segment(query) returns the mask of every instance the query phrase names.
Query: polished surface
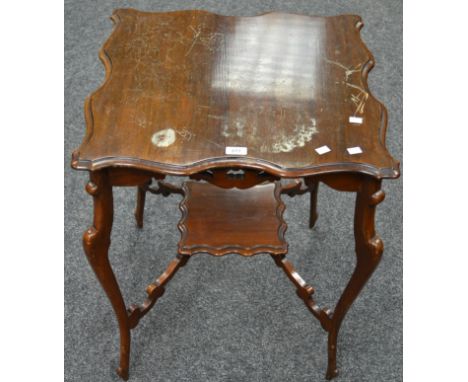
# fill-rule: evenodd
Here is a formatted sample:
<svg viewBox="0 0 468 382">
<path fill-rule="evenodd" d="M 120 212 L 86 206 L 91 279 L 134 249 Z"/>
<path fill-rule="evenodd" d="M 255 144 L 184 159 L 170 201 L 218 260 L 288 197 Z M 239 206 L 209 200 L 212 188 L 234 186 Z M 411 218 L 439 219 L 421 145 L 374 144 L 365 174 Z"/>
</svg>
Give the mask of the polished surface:
<svg viewBox="0 0 468 382">
<path fill-rule="evenodd" d="M 227 190 L 208 183 L 191 181 L 183 183 L 184 198 L 180 205 L 182 213 L 182 218 L 178 225 L 181 235 L 181 239 L 178 245 L 178 253 L 185 255 L 193 255 L 199 253 L 208 253 L 215 256 L 219 256 L 235 253 L 245 256 L 250 256 L 262 253 L 269 253 L 273 255 L 286 254 L 288 249 L 284 236 L 287 227 L 283 217 L 285 206 L 280 198 L 281 188 L 280 182 L 262 184 L 245 190 L 234 187 Z"/>
<path fill-rule="evenodd" d="M 386 110 L 369 92 L 366 81 L 367 73 L 373 65 L 372 55 L 361 41 L 359 30 L 362 24 L 359 16 L 314 17 L 290 14 L 272 13 L 254 17 L 235 17 L 215 15 L 204 11 L 183 11 L 164 13 L 146 13 L 128 9 L 114 11 L 115 29 L 99 55 L 106 66 L 106 81 L 87 101 L 85 107 L 87 133 L 82 145 L 74 154 L 72 164 L 74 168 L 91 170 L 111 166 L 128 166 L 171 174 L 187 174 L 213 167 L 231 166 L 259 168 L 281 176 L 303 176 L 336 171 L 362 172 L 380 178 L 393 178 L 399 175 L 398 164 L 385 149 Z M 228 147 L 247 147 L 247 155 L 226 155 L 224 149 Z M 327 145 L 332 150 L 320 156 L 314 149 Z M 363 153 L 350 155 L 346 149 L 359 146 Z M 362 117 L 362 123 L 350 123 L 350 117 Z"/>
</svg>

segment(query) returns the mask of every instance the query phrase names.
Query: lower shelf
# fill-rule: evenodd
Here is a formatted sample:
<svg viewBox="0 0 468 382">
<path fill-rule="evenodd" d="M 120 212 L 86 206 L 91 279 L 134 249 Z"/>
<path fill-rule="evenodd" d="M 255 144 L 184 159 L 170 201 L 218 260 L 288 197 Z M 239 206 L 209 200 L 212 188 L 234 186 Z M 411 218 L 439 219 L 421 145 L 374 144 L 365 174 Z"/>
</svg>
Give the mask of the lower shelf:
<svg viewBox="0 0 468 382">
<path fill-rule="evenodd" d="M 234 188 L 226 189 L 220 188 L 208 183 L 191 181 L 183 184 L 185 196 L 180 205 L 182 213 L 182 218 L 178 225 L 182 235 L 178 248 L 180 254 L 192 255 L 198 253 L 208 253 L 212 255 L 219 256 L 231 253 L 235 253 L 245 256 L 250 256 L 260 253 L 269 253 L 275 255 L 286 254 L 288 247 L 284 237 L 287 226 L 282 217 L 285 207 L 280 197 L 281 185 L 277 182 L 263 184 L 247 189 L 240 189 Z"/>
</svg>

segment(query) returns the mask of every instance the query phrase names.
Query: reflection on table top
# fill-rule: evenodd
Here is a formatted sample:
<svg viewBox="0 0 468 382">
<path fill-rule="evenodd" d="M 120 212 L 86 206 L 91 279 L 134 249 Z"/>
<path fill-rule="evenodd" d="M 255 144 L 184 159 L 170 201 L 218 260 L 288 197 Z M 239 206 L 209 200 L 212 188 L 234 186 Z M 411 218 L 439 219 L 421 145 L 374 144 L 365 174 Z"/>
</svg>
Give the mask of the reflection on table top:
<svg viewBox="0 0 468 382">
<path fill-rule="evenodd" d="M 366 81 L 367 73 L 373 64 L 373 57 L 360 39 L 359 30 L 362 24 L 358 16 L 314 17 L 289 14 L 272 13 L 254 17 L 221 16 L 202 11 L 183 11 L 164 13 L 146 13 L 128 9 L 114 11 L 115 29 L 101 51 L 101 57 L 106 67 L 106 81 L 86 102 L 87 133 L 82 145 L 74 154 L 72 165 L 76 168 L 91 170 L 108 166 L 123 165 L 175 174 L 186 174 L 212 167 L 237 166 L 260 168 L 282 176 L 300 176 L 333 171 L 352 171 L 368 173 L 377 177 L 398 177 L 398 164 L 385 149 L 386 110 L 369 92 Z"/>
</svg>

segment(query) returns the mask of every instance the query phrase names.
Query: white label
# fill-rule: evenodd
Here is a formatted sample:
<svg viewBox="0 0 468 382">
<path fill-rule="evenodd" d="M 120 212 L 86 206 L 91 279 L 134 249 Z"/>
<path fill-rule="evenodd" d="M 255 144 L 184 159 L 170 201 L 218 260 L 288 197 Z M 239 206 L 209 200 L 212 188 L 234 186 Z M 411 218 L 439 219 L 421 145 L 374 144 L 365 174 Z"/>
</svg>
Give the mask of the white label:
<svg viewBox="0 0 468 382">
<path fill-rule="evenodd" d="M 226 147 L 225 150 L 225 154 L 228 155 L 247 155 L 247 147 Z"/>
<path fill-rule="evenodd" d="M 351 123 L 358 124 L 362 124 L 363 120 L 363 118 L 362 117 L 350 116 L 349 118 L 349 122 Z"/>
<path fill-rule="evenodd" d="M 359 154 L 363 152 L 361 148 L 358 145 L 357 147 L 347 148 L 347 150 L 350 155 Z"/>
<path fill-rule="evenodd" d="M 320 155 L 322 155 L 331 151 L 331 149 L 327 146 L 325 145 L 315 149 L 316 152 Z"/>
</svg>

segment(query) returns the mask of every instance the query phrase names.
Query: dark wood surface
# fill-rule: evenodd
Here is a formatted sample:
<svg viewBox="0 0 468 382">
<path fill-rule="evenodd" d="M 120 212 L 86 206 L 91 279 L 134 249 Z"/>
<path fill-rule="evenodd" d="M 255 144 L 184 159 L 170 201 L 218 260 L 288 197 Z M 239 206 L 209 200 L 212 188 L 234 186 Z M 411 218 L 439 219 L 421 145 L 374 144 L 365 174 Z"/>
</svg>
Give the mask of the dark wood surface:
<svg viewBox="0 0 468 382">
<path fill-rule="evenodd" d="M 87 99 L 85 106 L 87 131 L 82 145 L 74 152 L 72 166 L 77 169 L 93 170 L 114 166 L 126 166 L 169 174 L 189 174 L 210 168 L 232 166 L 262 169 L 279 176 L 291 177 L 342 171 L 362 172 L 380 178 L 396 178 L 399 173 L 399 165 L 385 149 L 385 135 L 387 120 L 385 107 L 372 96 L 367 85 L 367 75 L 375 60 L 360 38 L 361 20 L 359 16 L 314 17 L 288 14 L 272 13 L 254 17 L 238 17 L 222 16 L 202 11 L 181 11 L 165 13 L 147 13 L 129 9 L 119 9 L 114 12 L 115 29 L 99 54 L 107 70 L 104 84 Z M 225 146 L 247 147 L 247 156 L 225 155 Z M 315 149 L 326 144 L 332 151 L 322 155 L 316 154 Z M 360 146 L 363 154 L 349 155 L 346 148 Z M 362 117 L 362 124 L 349 123 L 350 116 Z"/>
<path fill-rule="evenodd" d="M 179 253 L 189 255 L 200 253 L 207 253 L 217 256 L 233 253 L 249 256 L 261 253 L 280 254 L 286 254 L 288 246 L 284 238 L 284 234 L 287 226 L 282 216 L 285 207 L 280 198 L 281 188 L 280 182 L 258 185 L 248 190 L 244 190 L 236 188 L 225 189 L 217 187 L 208 183 L 186 182 L 183 187 L 185 196 L 180 205 L 182 216 L 179 226 L 182 236 L 178 249 Z"/>
<path fill-rule="evenodd" d="M 249 256 L 262 251 L 269 252 L 295 286 L 299 296 L 328 333 L 328 380 L 337 375 L 337 337 L 344 317 L 380 261 L 384 246 L 374 229 L 375 208 L 384 198 L 380 179 L 399 177 L 399 165 L 385 149 L 386 110 L 370 93 L 365 79 L 374 62 L 358 33 L 362 23 L 358 16 L 315 17 L 274 13 L 253 17 L 232 17 L 215 15 L 202 11 L 184 11 L 164 13 L 145 13 L 132 10 L 117 10 L 112 17 L 117 26 L 99 54 L 106 67 L 106 81 L 85 103 L 87 130 L 83 143 L 73 154 L 72 167 L 91 172 L 86 190 L 94 199 L 94 221 L 83 237 L 83 245 L 89 262 L 107 295 L 116 314 L 120 332 L 120 359 L 118 373 L 124 379 L 128 379 L 131 331 L 164 293 L 165 286 L 193 253 L 208 252 L 217 255 L 234 252 Z M 287 249 L 280 194 L 295 195 L 310 192 L 310 227 L 317 221 L 317 190 L 320 182 L 340 191 L 356 193 L 354 228 L 357 261 L 355 270 L 334 309 L 319 308 L 312 296 L 316 290 L 301 278 L 285 256 Z M 181 228 L 182 236 L 177 257 L 147 289 L 147 298 L 141 305 L 131 304 L 127 308 L 108 258 L 113 218 L 113 187 L 137 187 L 137 201 L 135 216 L 138 227 L 143 226 L 146 191 L 165 196 L 171 193 L 183 194 Z M 188 176 L 194 179 L 181 188 L 161 181 L 169 174 Z M 244 156 L 225 155 L 225 146 L 246 147 L 249 153 Z M 332 151 L 319 156 L 314 150 L 326 144 Z M 362 154 L 350 155 L 345 149 L 358 146 L 362 149 Z M 349 123 L 349 117 L 362 117 L 362 123 Z M 292 178 L 287 185 L 280 186 L 280 178 Z M 151 185 L 153 179 L 158 181 L 157 188 Z"/>
</svg>

